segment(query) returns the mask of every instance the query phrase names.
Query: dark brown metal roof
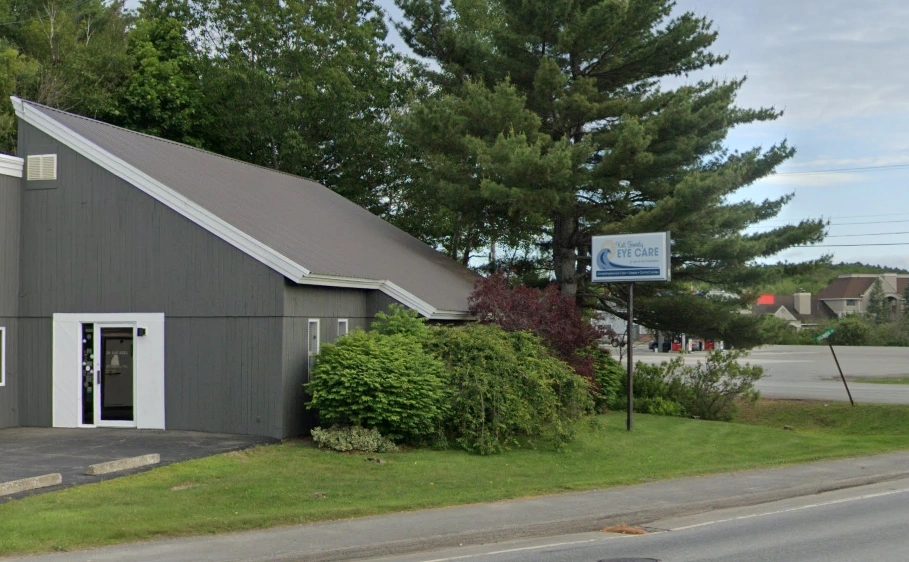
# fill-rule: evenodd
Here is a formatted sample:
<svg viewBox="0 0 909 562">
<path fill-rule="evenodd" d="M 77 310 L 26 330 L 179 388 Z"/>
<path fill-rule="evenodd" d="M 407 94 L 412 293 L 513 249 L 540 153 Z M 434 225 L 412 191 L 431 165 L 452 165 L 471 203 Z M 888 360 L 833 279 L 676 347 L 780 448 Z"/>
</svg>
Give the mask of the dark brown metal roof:
<svg viewBox="0 0 909 562">
<path fill-rule="evenodd" d="M 878 276 L 870 277 L 839 277 L 819 293 L 819 299 L 860 299 L 864 294 L 874 283 Z"/>
<path fill-rule="evenodd" d="M 316 182 L 232 159 L 185 145 L 146 135 L 29 102 L 23 102 L 28 108 L 36 110 L 110 154 L 139 170 L 235 228 L 308 270 L 312 275 L 380 281 L 388 281 L 429 304 L 439 311 L 464 312 L 477 275 L 458 263 Z"/>
<path fill-rule="evenodd" d="M 773 295 L 774 304 L 757 304 L 753 306 L 752 310 L 754 314 L 759 314 L 763 315 L 774 314 L 781 308 L 785 308 L 792 316 L 804 324 L 818 324 L 837 317 L 830 307 L 818 297 L 811 297 L 811 314 L 800 314 L 796 309 L 794 295 Z"/>
</svg>

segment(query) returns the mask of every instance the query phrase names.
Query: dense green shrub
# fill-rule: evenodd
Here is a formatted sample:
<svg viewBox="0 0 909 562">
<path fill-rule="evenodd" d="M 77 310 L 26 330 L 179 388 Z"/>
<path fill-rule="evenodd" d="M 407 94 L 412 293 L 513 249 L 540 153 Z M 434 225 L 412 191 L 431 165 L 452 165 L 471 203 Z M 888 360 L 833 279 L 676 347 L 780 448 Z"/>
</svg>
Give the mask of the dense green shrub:
<svg viewBox="0 0 909 562">
<path fill-rule="evenodd" d="M 679 401 L 684 391 L 680 378 L 676 376 L 677 371 L 684 366 L 682 358 L 676 357 L 670 361 L 655 365 L 640 363 L 635 364 L 634 385 L 634 410 L 638 412 L 659 415 L 672 415 L 679 416 L 684 415 L 685 409 Z M 612 405 L 616 409 L 625 409 L 627 405 L 625 396 L 627 392 L 627 380 L 622 378 L 622 390 L 619 402 Z"/>
<path fill-rule="evenodd" d="M 592 360 L 593 372 L 594 376 L 591 394 L 596 412 L 602 413 L 611 409 L 623 409 L 625 405 L 625 398 L 624 389 L 626 385 L 627 370 L 625 365 L 614 359 L 608 351 L 597 348 L 586 353 Z"/>
<path fill-rule="evenodd" d="M 416 312 L 397 304 L 393 304 L 389 307 L 388 312 L 378 312 L 369 330 L 386 335 L 407 335 L 416 338 L 422 342 L 426 341 L 429 330 L 425 323 L 425 320 Z"/>
<path fill-rule="evenodd" d="M 900 320 L 885 323 L 872 327 L 868 341 L 870 345 L 886 346 L 909 347 L 909 316 Z"/>
<path fill-rule="evenodd" d="M 313 440 L 319 448 L 325 448 L 340 452 L 358 451 L 363 452 L 392 452 L 397 450 L 397 446 L 389 439 L 381 435 L 378 430 L 354 426 L 350 427 L 342 427 L 334 426 L 327 429 L 317 427 L 311 430 Z"/>
<path fill-rule="evenodd" d="M 835 329 L 834 333 L 824 342 L 834 345 L 853 345 L 858 346 L 867 344 L 871 329 L 870 323 L 865 319 L 856 315 L 850 315 L 839 319 L 836 323 L 830 326 Z"/>
<path fill-rule="evenodd" d="M 398 334 L 388 335 L 375 332 L 355 331 L 333 345 L 327 345 L 322 349 L 307 389 L 312 397 L 309 407 L 318 410 L 322 423 L 345 426 L 360 426 L 377 430 L 395 441 L 423 442 L 436 436 L 447 407 L 446 391 L 443 381 L 444 365 L 424 350 L 419 341 L 412 336 Z"/>
<path fill-rule="evenodd" d="M 699 361 L 694 365 L 686 365 L 680 357 L 657 365 L 637 364 L 634 377 L 635 411 L 666 415 L 686 415 L 708 420 L 730 420 L 734 414 L 736 400 L 754 401 L 759 396 L 753 384 L 762 377 L 763 371 L 761 367 L 737 362 L 747 354 L 739 350 L 711 352 L 704 363 Z"/>
<path fill-rule="evenodd" d="M 761 337 L 761 341 L 774 344 L 783 345 L 793 345 L 800 344 L 799 331 L 786 320 L 773 316 L 766 316 L 761 319 L 759 327 Z"/>
<path fill-rule="evenodd" d="M 573 421 L 591 409 L 587 383 L 562 361 L 552 356 L 538 338 L 526 332 L 507 332 L 493 325 L 470 325 L 461 328 L 434 328 L 429 349 L 447 364 L 450 407 L 445 426 L 447 435 L 457 444 L 467 450 L 483 454 L 498 452 L 527 437 L 546 437 L 560 443 L 571 439 Z"/>
</svg>

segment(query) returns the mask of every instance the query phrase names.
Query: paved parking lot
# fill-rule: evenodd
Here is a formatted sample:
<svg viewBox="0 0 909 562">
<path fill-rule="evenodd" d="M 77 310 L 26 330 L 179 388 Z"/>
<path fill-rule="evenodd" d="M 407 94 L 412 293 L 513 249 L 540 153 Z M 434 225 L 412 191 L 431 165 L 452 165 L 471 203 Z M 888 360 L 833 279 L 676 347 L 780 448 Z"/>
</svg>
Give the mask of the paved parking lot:
<svg viewBox="0 0 909 562">
<path fill-rule="evenodd" d="M 745 361 L 763 367 L 766 375 L 756 385 L 762 396 L 769 398 L 804 399 L 836 401 L 849 401 L 828 346 L 765 346 L 753 350 Z M 873 384 L 861 381 L 861 377 L 878 377 L 883 378 L 909 376 L 909 347 L 834 346 L 835 351 L 856 403 L 876 403 L 909 404 L 909 384 Z M 658 363 L 679 355 L 675 353 L 658 353 L 636 349 L 634 359 L 650 363 Z M 687 363 L 703 362 L 706 356 L 705 352 L 695 352 L 683 355 Z"/>
<path fill-rule="evenodd" d="M 0 430 L 0 482 L 54 473 L 63 474 L 63 487 L 99 481 L 127 474 L 121 473 L 98 476 L 89 476 L 84 474 L 88 465 L 124 458 L 156 453 L 160 455 L 161 461 L 158 466 L 245 448 L 275 441 L 262 437 L 179 431 L 112 429 L 11 428 Z M 61 488 L 59 486 L 40 490 L 45 492 Z M 1 501 L 17 496 L 0 497 Z"/>
</svg>

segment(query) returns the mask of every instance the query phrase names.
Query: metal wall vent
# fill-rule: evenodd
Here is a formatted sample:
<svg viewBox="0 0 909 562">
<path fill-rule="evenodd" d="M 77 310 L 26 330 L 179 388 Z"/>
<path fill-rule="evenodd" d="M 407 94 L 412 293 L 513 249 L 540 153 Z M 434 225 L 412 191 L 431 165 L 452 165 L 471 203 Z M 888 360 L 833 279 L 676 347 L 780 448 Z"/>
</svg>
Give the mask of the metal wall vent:
<svg viewBox="0 0 909 562">
<path fill-rule="evenodd" d="M 27 181 L 57 180 L 57 154 L 47 154 L 45 155 L 27 155 Z"/>
</svg>

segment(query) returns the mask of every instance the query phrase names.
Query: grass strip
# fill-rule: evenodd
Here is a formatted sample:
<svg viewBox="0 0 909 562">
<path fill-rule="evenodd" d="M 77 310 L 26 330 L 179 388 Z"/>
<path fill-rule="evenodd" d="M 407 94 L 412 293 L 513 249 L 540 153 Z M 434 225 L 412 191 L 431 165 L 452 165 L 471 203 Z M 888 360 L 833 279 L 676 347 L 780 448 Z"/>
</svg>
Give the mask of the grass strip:
<svg viewBox="0 0 909 562">
<path fill-rule="evenodd" d="M 578 438 L 560 451 L 545 447 L 515 450 L 500 455 L 478 456 L 451 450 L 413 450 L 381 455 L 339 454 L 315 449 L 306 442 L 296 441 L 172 465 L 146 473 L 0 504 L 0 555 L 67 550 L 166 537 L 205 534 L 354 517 L 414 509 L 490 501 L 568 491 L 588 490 L 655 480 L 874 453 L 909 448 L 909 408 L 897 406 L 844 406 L 793 402 L 766 402 L 743 410 L 737 424 L 643 415 L 636 416 L 635 432 L 625 432 L 623 412 L 591 418 L 578 426 Z M 380 456 L 381 464 L 368 459 Z"/>
<path fill-rule="evenodd" d="M 909 385 L 909 375 L 904 375 L 902 376 L 885 377 L 881 376 L 847 376 L 847 379 L 852 382 L 863 383 L 882 384 Z"/>
</svg>

